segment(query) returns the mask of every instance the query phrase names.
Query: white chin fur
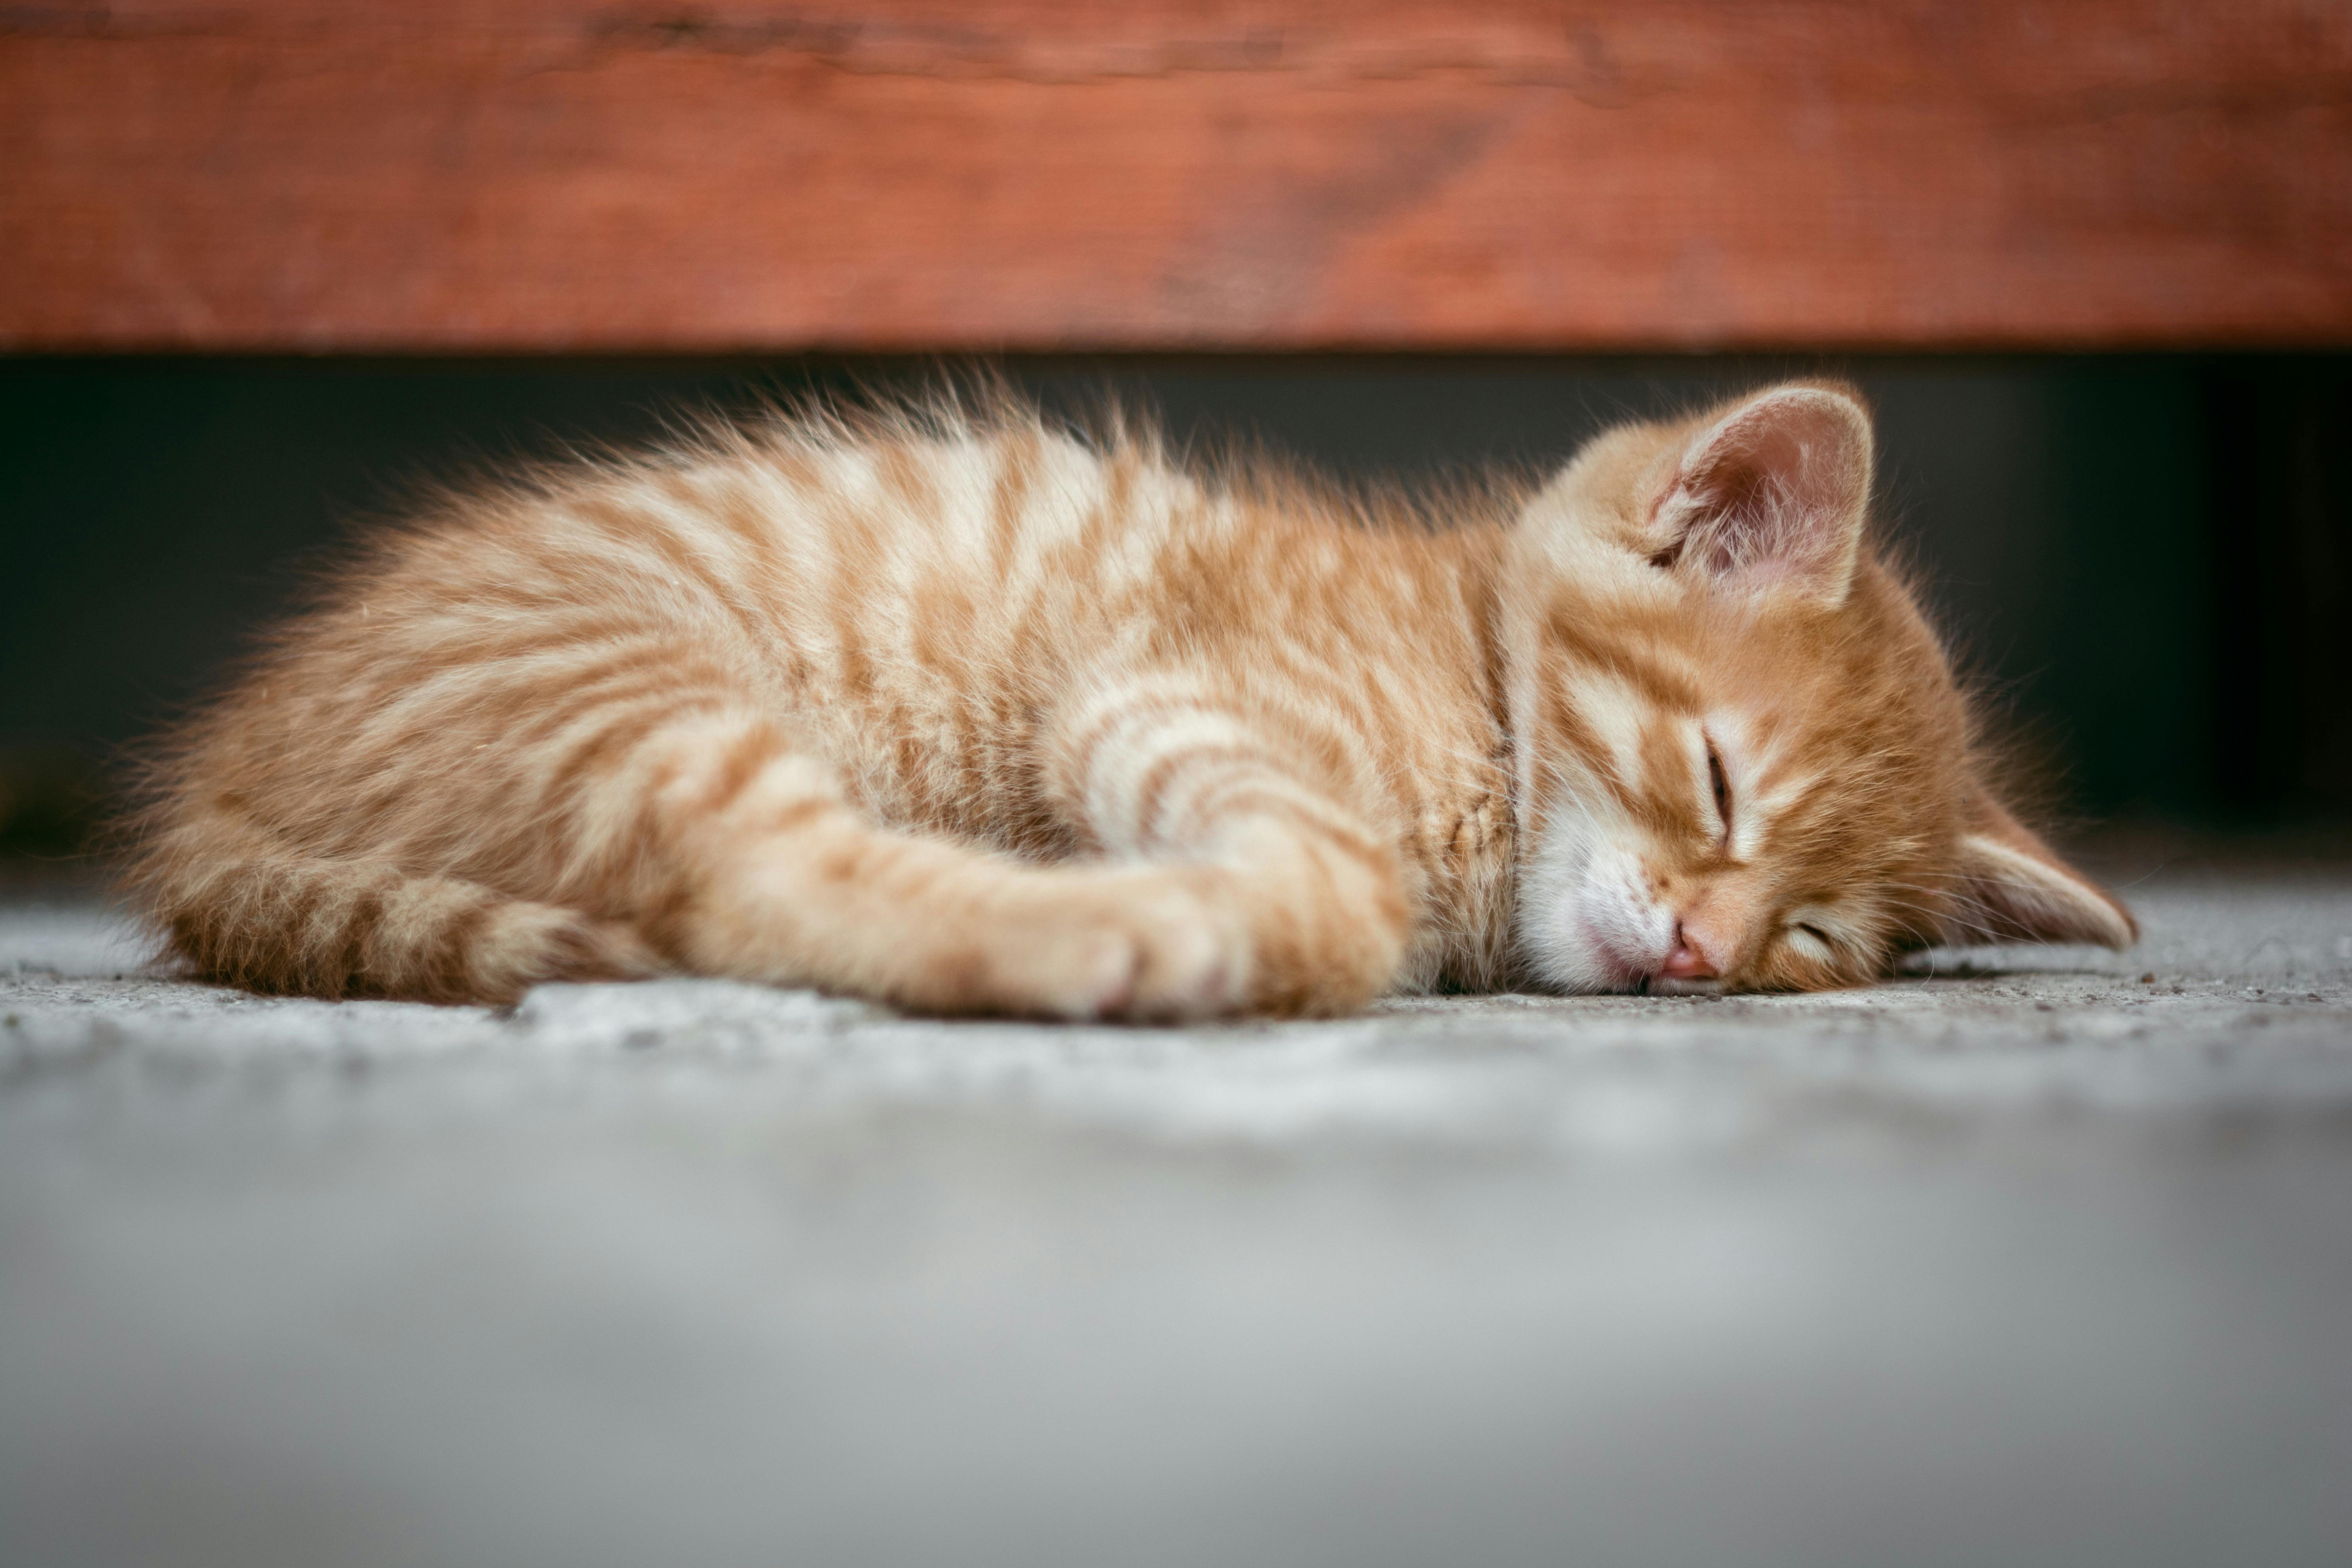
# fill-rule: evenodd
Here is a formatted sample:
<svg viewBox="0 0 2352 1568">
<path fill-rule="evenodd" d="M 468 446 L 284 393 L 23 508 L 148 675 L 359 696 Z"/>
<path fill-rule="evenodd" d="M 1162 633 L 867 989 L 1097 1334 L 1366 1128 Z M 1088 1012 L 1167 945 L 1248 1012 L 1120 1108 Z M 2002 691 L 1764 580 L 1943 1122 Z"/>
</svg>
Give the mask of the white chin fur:
<svg viewBox="0 0 2352 1568">
<path fill-rule="evenodd" d="M 1607 841 L 1598 826 L 1564 807 L 1527 870 L 1521 892 L 1520 943 L 1532 972 L 1545 984 L 1566 993 L 1601 993 L 1661 989 L 1663 982 L 1649 980 L 1672 947 L 1674 918 L 1651 900 L 1638 858 Z"/>
</svg>

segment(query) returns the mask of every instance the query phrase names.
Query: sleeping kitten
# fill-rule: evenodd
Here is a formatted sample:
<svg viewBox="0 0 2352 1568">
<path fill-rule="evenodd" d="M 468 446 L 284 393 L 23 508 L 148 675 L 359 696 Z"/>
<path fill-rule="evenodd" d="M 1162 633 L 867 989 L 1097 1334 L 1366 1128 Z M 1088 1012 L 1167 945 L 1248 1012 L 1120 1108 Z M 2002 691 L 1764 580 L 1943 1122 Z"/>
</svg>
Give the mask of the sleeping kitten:
<svg viewBox="0 0 2352 1568">
<path fill-rule="evenodd" d="M 541 980 L 687 972 L 856 993 L 929 1011 L 1154 1019 L 1246 1012 L 1340 1013 L 1393 988 L 1803 989 L 1864 983 L 1919 946 L 1984 939 L 2131 943 L 2132 917 L 2014 821 L 1983 784 L 1968 711 L 1934 634 L 1867 540 L 1872 426 L 1850 388 L 1795 384 L 1685 421 L 1613 429 L 1538 489 L 1366 501 L 1269 470 L 1207 479 L 1172 464 L 1148 433 L 1082 442 L 1012 403 L 862 419 L 791 416 L 654 457 L 580 467 L 456 500 L 385 538 L 163 752 L 141 833 L 133 884 L 194 973 L 261 990 L 503 1003 Z"/>
</svg>

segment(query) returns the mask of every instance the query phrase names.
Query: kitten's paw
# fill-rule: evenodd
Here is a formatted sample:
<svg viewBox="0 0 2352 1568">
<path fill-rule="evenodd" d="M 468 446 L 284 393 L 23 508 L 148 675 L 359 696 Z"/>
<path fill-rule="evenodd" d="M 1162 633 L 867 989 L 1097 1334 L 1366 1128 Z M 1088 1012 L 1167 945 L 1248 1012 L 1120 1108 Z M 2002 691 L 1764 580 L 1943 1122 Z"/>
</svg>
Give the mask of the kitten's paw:
<svg viewBox="0 0 2352 1568">
<path fill-rule="evenodd" d="M 1210 892 L 1180 887 L 1130 906 L 1124 921 L 1134 959 L 1129 984 L 1123 994 L 1109 999 L 1099 1016 L 1153 1021 L 1177 1021 L 1215 1016 L 1243 1010 L 1250 1002 L 1251 952 L 1246 925 Z"/>
<path fill-rule="evenodd" d="M 1006 931 L 1007 943 L 1021 951 L 1007 968 L 1018 992 L 1013 1009 L 1076 1020 L 1110 1019 L 1168 1022 L 1212 1017 L 1241 1010 L 1249 1004 L 1250 952 L 1245 927 L 1206 889 L 1196 889 L 1176 874 L 1156 873 L 1147 877 L 1121 877 L 1106 886 L 1076 889 L 1054 910 L 1043 931 Z"/>
</svg>

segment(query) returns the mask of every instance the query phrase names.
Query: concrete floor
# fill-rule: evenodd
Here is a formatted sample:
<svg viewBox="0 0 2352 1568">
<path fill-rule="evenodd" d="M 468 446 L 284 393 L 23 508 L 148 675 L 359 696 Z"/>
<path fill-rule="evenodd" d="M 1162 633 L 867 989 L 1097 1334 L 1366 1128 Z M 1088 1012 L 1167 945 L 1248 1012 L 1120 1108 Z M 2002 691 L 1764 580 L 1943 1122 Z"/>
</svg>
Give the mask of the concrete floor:
<svg viewBox="0 0 2352 1568">
<path fill-rule="evenodd" d="M 0 1552 L 9 1564 L 2340 1564 L 2352 1560 L 2352 874 L 2309 871 L 2162 877 L 2130 890 L 2150 932 L 2138 952 L 1944 955 L 1934 976 L 1820 998 L 1405 1002 L 1353 1022 L 1155 1032 L 924 1023 L 806 995 L 699 983 L 541 989 L 511 1013 L 261 1000 L 136 975 L 137 954 L 89 903 L 22 892 L 0 910 Z"/>
</svg>

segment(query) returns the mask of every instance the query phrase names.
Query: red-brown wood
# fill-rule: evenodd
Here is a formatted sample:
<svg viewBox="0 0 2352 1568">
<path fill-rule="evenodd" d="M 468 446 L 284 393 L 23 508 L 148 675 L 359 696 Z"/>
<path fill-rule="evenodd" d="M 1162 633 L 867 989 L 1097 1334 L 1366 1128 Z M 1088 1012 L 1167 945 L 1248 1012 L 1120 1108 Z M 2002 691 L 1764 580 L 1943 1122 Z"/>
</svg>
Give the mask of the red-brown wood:
<svg viewBox="0 0 2352 1568">
<path fill-rule="evenodd" d="M 0 348 L 400 351 L 1063 347 L 1612 349 L 1662 346 L 2114 346 L 2352 343 L 2352 6 L 2319 0 L 2163 5 L 2109 0 L 1591 4 L 1046 4 L 1040 0 L 879 0 L 829 11 L 553 0 L 363 5 L 314 0 L 143 0 L 114 5 L 0 8 Z"/>
</svg>

